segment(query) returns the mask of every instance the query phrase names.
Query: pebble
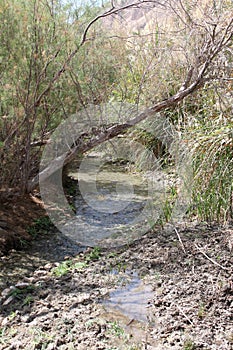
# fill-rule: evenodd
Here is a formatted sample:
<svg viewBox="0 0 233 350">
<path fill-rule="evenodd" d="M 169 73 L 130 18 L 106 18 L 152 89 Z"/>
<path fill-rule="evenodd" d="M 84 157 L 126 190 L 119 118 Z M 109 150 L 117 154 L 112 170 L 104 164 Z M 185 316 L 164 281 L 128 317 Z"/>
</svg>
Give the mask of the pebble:
<svg viewBox="0 0 233 350">
<path fill-rule="evenodd" d="M 37 270 L 34 272 L 34 276 L 38 276 L 36 277 L 41 276 L 42 276 L 48 273 L 47 272 L 44 268 L 43 270 Z"/>
<path fill-rule="evenodd" d="M 4 319 L 0 322 L 1 324 L 1 326 L 6 326 L 9 322 L 9 321 L 8 317 L 7 317 L 3 318 Z"/>
<path fill-rule="evenodd" d="M 22 347 L 22 341 L 16 341 L 12 343 L 8 349 L 11 350 L 19 350 L 21 348 L 22 349 L 21 345 Z"/>
<path fill-rule="evenodd" d="M 51 270 L 54 266 L 55 265 L 51 263 L 47 263 L 46 266 L 45 264 L 43 268 L 46 270 Z"/>
<path fill-rule="evenodd" d="M 2 296 L 3 297 L 7 297 L 5 296 L 9 295 L 9 293 L 10 293 L 13 288 L 14 290 L 14 286 L 10 286 L 10 287 L 3 290 L 1 294 Z"/>
<path fill-rule="evenodd" d="M 20 318 L 23 323 L 28 323 L 30 321 L 31 317 L 31 315 L 30 314 L 26 314 L 26 315 L 21 316 L 21 318 Z"/>
<path fill-rule="evenodd" d="M 16 284 L 15 287 L 19 289 L 23 289 L 28 287 L 31 285 L 29 283 L 25 282 L 20 282 Z"/>
<path fill-rule="evenodd" d="M 6 299 L 3 303 L 4 307 L 5 306 L 9 304 L 14 300 L 14 296 L 10 296 L 10 297 Z"/>
</svg>

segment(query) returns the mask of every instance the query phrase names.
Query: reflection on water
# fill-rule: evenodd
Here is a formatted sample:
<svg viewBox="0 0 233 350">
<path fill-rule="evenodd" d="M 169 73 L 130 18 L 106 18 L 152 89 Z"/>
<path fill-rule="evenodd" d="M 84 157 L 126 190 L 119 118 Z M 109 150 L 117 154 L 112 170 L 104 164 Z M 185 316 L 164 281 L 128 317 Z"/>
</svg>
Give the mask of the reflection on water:
<svg viewBox="0 0 233 350">
<path fill-rule="evenodd" d="M 150 219 L 155 220 L 164 194 L 163 189 L 162 180 L 157 178 L 154 184 L 150 184 L 140 175 L 127 173 L 125 167 L 118 164 L 112 164 L 102 168 L 94 182 L 91 171 L 83 169 L 79 174 L 79 181 L 85 188 L 85 193 L 76 197 L 76 229 L 74 233 L 75 237 L 69 231 L 69 224 L 67 227 L 67 235 L 65 236 L 58 232 L 51 232 L 34 240 L 30 246 L 22 252 L 13 252 L 7 257 L 0 259 L 0 291 L 6 287 L 19 281 L 24 277 L 30 276 L 32 272 L 42 265 L 52 261 L 61 261 L 68 256 L 74 256 L 85 249 L 83 246 L 96 245 L 101 245 L 102 239 L 106 245 L 107 240 L 110 236 L 110 244 L 112 247 L 112 240 L 118 244 L 120 242 L 124 243 L 137 238 L 144 233 L 146 228 L 150 228 Z M 139 278 L 134 276 L 130 284 L 126 287 L 113 293 L 110 297 L 110 304 L 114 307 L 118 305 L 118 309 L 130 310 L 132 317 L 145 319 L 145 315 L 144 311 L 146 305 L 146 301 L 150 295 L 149 287 L 143 285 Z M 153 185 L 155 188 L 155 197 L 152 204 L 150 196 Z M 78 243 L 77 235 L 80 236 L 81 247 Z M 136 295 L 135 299 L 129 299 L 131 295 Z M 72 176 L 77 179 L 77 173 L 73 173 Z M 96 161 L 92 156 L 92 162 Z"/>
<path fill-rule="evenodd" d="M 110 293 L 109 298 L 103 301 L 103 304 L 108 308 L 120 311 L 123 314 L 131 319 L 146 322 L 150 319 L 149 315 L 150 309 L 148 304 L 149 300 L 153 298 L 153 290 L 151 285 L 145 285 L 142 280 L 138 277 L 137 273 L 134 273 L 129 283 L 122 287 L 121 287 L 114 291 Z"/>
<path fill-rule="evenodd" d="M 145 178 L 139 174 L 128 173 L 125 166 L 117 164 L 109 164 L 98 169 L 98 159 L 89 155 L 90 159 L 85 163 L 85 167 L 81 167 L 78 171 L 70 174 L 74 179 L 78 179 L 79 185 L 79 193 L 76 198 L 75 204 L 76 210 L 76 219 L 68 224 L 66 228 L 67 235 L 71 238 L 82 244 L 92 246 L 100 245 L 111 246 L 128 243 L 149 231 L 151 227 L 160 217 L 165 194 L 163 178 L 161 173 L 155 175 L 158 177 Z"/>
</svg>

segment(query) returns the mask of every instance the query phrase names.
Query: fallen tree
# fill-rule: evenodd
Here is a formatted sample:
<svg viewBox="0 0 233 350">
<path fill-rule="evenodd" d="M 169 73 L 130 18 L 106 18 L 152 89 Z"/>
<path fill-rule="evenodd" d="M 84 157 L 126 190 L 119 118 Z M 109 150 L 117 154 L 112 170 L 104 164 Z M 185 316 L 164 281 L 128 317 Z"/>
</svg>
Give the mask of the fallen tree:
<svg viewBox="0 0 233 350">
<path fill-rule="evenodd" d="M 191 3 L 190 11 L 182 1 L 176 1 L 170 0 L 161 2 L 153 0 L 142 0 L 119 5 L 112 2 L 112 7 L 90 20 L 83 31 L 80 43 L 71 51 L 62 64 L 49 81 L 43 79 L 52 62 L 56 60 L 61 51 L 60 46 L 48 59 L 38 74 L 34 92 L 31 100 L 30 80 L 28 84 L 28 91 L 24 100 L 24 117 L 18 125 L 13 125 L 3 143 L 1 154 L 4 164 L 4 157 L 10 147 L 15 145 L 13 141 L 21 129 L 26 130 L 21 147 L 19 152 L 14 155 L 16 160 L 19 155 L 18 171 L 20 175 L 19 186 L 22 191 L 31 192 L 38 184 L 40 180 L 49 176 L 58 170 L 62 162 L 63 166 L 71 162 L 77 155 L 88 151 L 100 144 L 117 136 L 146 119 L 180 104 L 186 98 L 193 95 L 199 90 L 207 86 L 221 83 L 222 86 L 229 86 L 232 80 L 232 69 L 231 64 L 233 29 L 233 22 L 231 14 L 232 5 L 226 1 L 218 8 L 214 5 L 206 4 L 201 1 L 198 7 Z M 64 74 L 71 71 L 72 79 L 76 78 L 71 69 L 73 59 L 81 52 L 82 48 L 96 40 L 95 25 L 104 20 L 110 19 L 109 23 L 101 22 L 109 32 L 109 40 L 116 35 L 121 39 L 126 40 L 119 34 L 115 34 L 110 30 L 114 23 L 121 20 L 131 9 L 141 10 L 146 9 L 153 14 L 160 8 L 177 21 L 176 30 L 167 28 L 167 24 L 161 29 L 161 33 L 165 35 L 166 30 L 170 30 L 172 38 L 179 35 L 178 39 L 174 39 L 173 50 L 179 59 L 177 69 L 181 70 L 181 63 L 183 62 L 182 72 L 183 80 L 169 91 L 169 82 L 165 98 L 158 99 L 155 95 L 157 101 L 123 122 L 107 123 L 94 130 L 83 129 L 81 134 L 68 151 L 58 157 L 54 157 L 53 161 L 38 174 L 41 151 L 48 142 L 51 131 L 48 127 L 48 119 L 43 126 L 39 139 L 33 140 L 38 108 L 42 106 L 47 110 L 46 98 L 55 88 Z M 145 77 L 151 67 L 149 65 L 141 74 L 138 86 L 138 95 L 142 92 Z M 75 84 L 83 109 L 88 106 L 83 99 L 83 91 L 77 78 Z M 38 22 L 38 2 L 34 0 L 34 22 Z M 30 79 L 31 79 L 35 55 L 40 55 L 32 50 L 32 59 L 30 65 Z M 136 37 L 144 39 L 148 37 L 148 32 L 136 33 Z M 162 63 L 163 53 L 163 48 L 155 47 L 161 53 L 157 64 Z M 160 34 L 160 19 L 156 19 L 157 27 L 156 35 Z M 190 41 L 192 52 L 187 52 L 186 47 Z M 32 154 L 32 150 L 39 147 L 39 151 Z M 128 32 L 127 39 L 135 36 Z M 167 62 L 163 62 L 163 71 Z M 171 44 L 167 43 L 167 51 Z M 145 55 L 148 48 L 145 47 Z M 42 80 L 44 85 L 40 86 Z M 155 56 L 159 53 L 155 52 Z"/>
<path fill-rule="evenodd" d="M 186 77 L 179 89 L 174 95 L 164 100 L 157 102 L 152 106 L 139 113 L 134 118 L 127 120 L 124 124 L 105 125 L 96 130 L 94 135 L 92 131 L 83 130 L 82 135 L 77 139 L 70 150 L 56 158 L 39 174 L 30 181 L 27 190 L 32 191 L 39 183 L 39 178 L 42 180 L 51 175 L 60 168 L 62 158 L 63 167 L 71 162 L 78 154 L 82 154 L 92 149 L 100 144 L 121 134 L 146 119 L 162 111 L 175 106 L 184 99 L 198 90 L 202 88 L 207 84 L 212 81 L 220 79 L 230 81 L 232 78 L 225 76 L 218 77 L 219 74 L 224 74 L 220 70 L 221 67 L 217 66 L 218 70 L 216 70 L 216 63 L 226 49 L 232 45 L 233 33 L 233 20 L 231 19 L 225 23 L 225 28 L 221 27 L 217 33 L 217 25 L 214 25 L 212 32 L 207 31 L 198 55 L 186 73 Z M 101 18 L 114 14 L 129 8 L 141 5 L 142 2 L 129 5 L 117 9 L 113 8 L 102 15 L 98 16 L 92 21 L 88 25 L 84 32 L 81 44 L 82 46 L 87 40 L 87 34 L 92 24 Z"/>
</svg>

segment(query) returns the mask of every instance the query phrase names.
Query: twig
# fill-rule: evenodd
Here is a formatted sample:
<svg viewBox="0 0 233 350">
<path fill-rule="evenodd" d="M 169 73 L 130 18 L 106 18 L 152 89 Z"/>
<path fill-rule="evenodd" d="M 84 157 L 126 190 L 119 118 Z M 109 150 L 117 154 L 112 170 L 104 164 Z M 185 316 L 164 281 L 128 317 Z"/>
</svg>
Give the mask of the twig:
<svg viewBox="0 0 233 350">
<path fill-rule="evenodd" d="M 133 317 L 126 325 L 127 327 L 132 324 L 135 320 Z"/>
<path fill-rule="evenodd" d="M 193 327 L 194 325 L 194 324 L 191 320 L 185 313 L 177 304 L 173 303 L 172 304 L 176 306 L 174 307 L 178 307 L 177 308 L 188 321 Z"/>
<path fill-rule="evenodd" d="M 200 252 L 201 253 L 210 261 L 214 264 L 218 266 L 224 270 L 228 270 L 227 268 L 221 265 L 217 262 L 211 258 L 204 252 L 202 250 L 196 243 L 195 246 Z"/>
<path fill-rule="evenodd" d="M 183 243 L 177 229 L 174 227 L 174 229 L 178 237 L 180 243 L 183 251 L 184 251 L 185 254 L 186 252 L 186 251 Z"/>
</svg>

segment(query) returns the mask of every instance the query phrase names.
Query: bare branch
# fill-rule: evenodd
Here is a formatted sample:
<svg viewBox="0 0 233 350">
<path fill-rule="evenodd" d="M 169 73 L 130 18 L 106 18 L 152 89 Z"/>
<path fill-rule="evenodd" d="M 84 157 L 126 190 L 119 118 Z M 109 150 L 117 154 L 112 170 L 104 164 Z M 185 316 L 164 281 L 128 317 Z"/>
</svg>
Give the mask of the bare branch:
<svg viewBox="0 0 233 350">
<path fill-rule="evenodd" d="M 199 251 L 199 252 L 205 256 L 206 258 L 214 264 L 223 269 L 224 270 L 228 270 L 227 268 L 221 265 L 217 262 L 211 258 L 204 252 L 203 252 L 202 248 L 200 248 L 196 243 L 195 246 Z"/>
<path fill-rule="evenodd" d="M 89 23 L 85 29 L 81 40 L 80 45 L 81 47 L 87 40 L 87 35 L 90 29 L 93 25 L 95 23 L 101 19 L 107 17 L 121 13 L 122 11 L 134 8 L 142 7 L 143 4 L 155 4 L 155 3 L 162 6 L 166 6 L 164 4 L 158 1 L 152 0 L 140 0 L 142 1 L 138 1 L 116 8 L 113 1 L 112 2 L 112 8 L 106 11 L 102 14 L 98 15 Z"/>
<path fill-rule="evenodd" d="M 66 153 L 57 158 L 43 170 L 39 177 L 42 179 L 49 176 L 59 169 L 62 158 L 64 166 L 73 160 L 77 153 L 83 153 L 88 151 L 105 141 L 113 138 L 144 120 L 150 116 L 154 116 L 159 112 L 165 109 L 172 107 L 205 85 L 205 84 L 213 75 L 211 69 L 216 58 L 228 45 L 231 41 L 233 37 L 233 19 L 228 20 L 224 27 L 219 25 L 210 26 L 201 24 L 194 21 L 189 12 L 185 8 L 181 0 L 179 0 L 179 4 L 188 21 L 183 21 L 184 25 L 199 29 L 202 35 L 200 44 L 198 46 L 198 56 L 189 61 L 189 67 L 186 76 L 177 93 L 168 98 L 156 103 L 123 124 L 106 125 L 106 127 L 97 131 L 95 135 L 88 133 L 88 140 L 81 137 L 75 141 L 75 145 Z M 117 7 L 112 0 L 112 7 L 103 13 L 98 15 L 88 23 L 84 31 L 79 45 L 70 53 L 61 67 L 55 74 L 47 86 L 35 100 L 32 108 L 39 105 L 44 96 L 49 92 L 55 83 L 67 69 L 74 57 L 80 49 L 88 40 L 88 34 L 95 23 L 104 18 L 111 16 L 116 15 L 133 8 L 140 8 L 146 5 L 152 5 L 156 4 L 164 7 L 167 1 L 161 2 L 153 0 L 139 0 L 132 3 L 122 6 Z M 71 74 L 71 77 L 76 86 L 80 100 L 84 107 L 84 103 L 81 92 L 81 88 L 76 76 Z M 29 192 L 38 184 L 39 178 L 38 174 L 29 184 Z M 44 140 L 36 142 L 38 146 L 42 144 Z M 42 72 L 43 73 L 50 62 L 47 63 Z M 176 13 L 176 6 L 174 3 L 173 9 Z M 53 58 L 54 60 L 59 51 L 59 49 Z M 142 77 L 140 89 L 143 81 L 143 75 Z M 86 130 L 83 131 L 86 136 Z"/>
<path fill-rule="evenodd" d="M 207 75 L 208 69 L 218 53 L 220 52 L 231 39 L 233 35 L 233 32 L 227 33 L 231 27 L 229 24 L 224 32 L 223 37 L 219 40 L 218 44 L 214 47 L 208 42 L 204 51 L 207 51 L 204 64 L 200 64 L 200 60 L 198 58 L 195 66 L 191 67 L 188 72 L 185 80 L 178 92 L 174 95 L 167 99 L 159 102 L 140 113 L 137 116 L 123 124 L 117 124 L 106 128 L 102 130 L 92 139 L 91 134 L 88 143 L 83 143 L 82 140 L 77 140 L 76 145 L 67 153 L 54 160 L 40 175 L 42 180 L 58 170 L 60 166 L 60 160 L 64 159 L 63 165 L 66 165 L 74 159 L 77 153 L 84 153 L 88 151 L 107 140 L 109 140 L 127 130 L 131 127 L 136 125 L 150 116 L 152 116 L 161 111 L 175 105 L 194 92 L 203 87 L 208 79 Z M 39 174 L 29 183 L 28 190 L 31 191 L 38 185 L 39 181 Z M 190 82 L 193 77 L 193 71 L 198 68 L 198 65 L 200 65 L 198 73 L 194 81 L 191 84 Z"/>
<path fill-rule="evenodd" d="M 140 122 L 153 115 L 163 110 L 176 104 L 190 94 L 201 87 L 205 83 L 201 74 L 199 78 L 195 83 L 191 84 L 188 88 L 184 90 L 179 92 L 175 95 L 166 100 L 159 102 L 153 106 L 147 109 L 132 119 L 123 124 L 117 124 L 104 128 L 104 130 L 99 130 L 95 136 L 91 134 L 84 133 L 85 137 L 89 136 L 89 140 L 84 143 L 82 139 L 76 140 L 76 145 L 68 152 L 60 156 L 52 161 L 49 166 L 45 169 L 30 182 L 28 186 L 28 192 L 32 191 L 39 183 L 39 179 L 44 180 L 55 172 L 60 168 L 61 160 L 63 161 L 63 166 L 69 163 L 75 158 L 77 154 L 82 154 L 92 149 L 100 144 L 117 136 L 128 130 L 130 127 L 134 126 Z"/>
</svg>

